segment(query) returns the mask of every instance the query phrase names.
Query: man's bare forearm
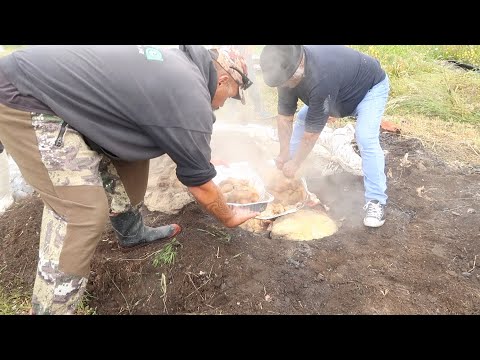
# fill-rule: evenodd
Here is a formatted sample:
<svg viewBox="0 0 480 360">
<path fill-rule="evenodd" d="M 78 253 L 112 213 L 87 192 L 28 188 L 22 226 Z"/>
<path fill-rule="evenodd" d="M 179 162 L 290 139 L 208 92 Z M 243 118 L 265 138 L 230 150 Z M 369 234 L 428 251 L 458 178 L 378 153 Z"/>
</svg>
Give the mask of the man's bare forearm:
<svg viewBox="0 0 480 360">
<path fill-rule="evenodd" d="M 230 222 L 233 218 L 234 214 L 228 206 L 224 197 L 220 190 L 213 182 L 214 181 L 210 181 L 200 186 L 192 187 L 188 188 L 191 193 L 195 198 L 207 211 L 213 215 L 226 226 L 229 226 Z"/>
<path fill-rule="evenodd" d="M 313 133 L 305 132 L 300 143 L 293 160 L 297 165 L 300 165 L 306 158 L 310 153 L 319 137 L 320 133 Z"/>
<path fill-rule="evenodd" d="M 278 134 L 280 145 L 280 155 L 286 159 L 288 159 L 289 155 L 290 140 L 292 135 L 293 121 L 293 116 L 277 115 L 277 120 Z"/>
</svg>

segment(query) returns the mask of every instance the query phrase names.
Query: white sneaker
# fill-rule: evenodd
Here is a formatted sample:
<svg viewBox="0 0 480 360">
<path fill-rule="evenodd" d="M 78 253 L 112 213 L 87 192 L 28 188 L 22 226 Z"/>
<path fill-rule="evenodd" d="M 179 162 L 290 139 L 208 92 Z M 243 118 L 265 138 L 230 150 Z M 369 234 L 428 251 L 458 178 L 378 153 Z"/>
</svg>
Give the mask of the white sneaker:
<svg viewBox="0 0 480 360">
<path fill-rule="evenodd" d="M 364 225 L 368 227 L 379 227 L 383 225 L 385 221 L 385 205 L 380 204 L 378 200 L 371 200 L 365 205 L 363 209 L 366 210 L 366 214 L 364 218 Z"/>
</svg>

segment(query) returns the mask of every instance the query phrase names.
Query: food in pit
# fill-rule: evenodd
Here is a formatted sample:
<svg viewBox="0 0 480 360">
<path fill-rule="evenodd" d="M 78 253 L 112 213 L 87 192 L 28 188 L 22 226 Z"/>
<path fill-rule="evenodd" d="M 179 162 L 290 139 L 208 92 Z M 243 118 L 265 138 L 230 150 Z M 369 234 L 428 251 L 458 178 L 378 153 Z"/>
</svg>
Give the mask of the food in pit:
<svg viewBox="0 0 480 360">
<path fill-rule="evenodd" d="M 276 169 L 271 171 L 267 174 L 266 181 L 266 190 L 275 197 L 274 201 L 268 204 L 265 210 L 259 215 L 262 217 L 273 217 L 298 208 L 305 200 L 307 195 L 303 184 L 300 179 L 291 179 L 284 176 L 282 171 Z"/>
<path fill-rule="evenodd" d="M 270 172 L 267 179 L 266 190 L 270 193 L 275 197 L 274 203 L 278 203 L 286 207 L 291 205 L 295 205 L 304 201 L 307 195 L 303 185 L 300 179 L 295 179 L 288 178 L 284 176 L 282 171 L 275 169 Z"/>
<path fill-rule="evenodd" d="M 226 199 L 227 203 L 244 204 L 254 203 L 259 201 L 260 197 L 258 192 L 251 184 L 249 180 L 245 179 L 240 179 L 229 177 L 218 184 L 221 191 L 224 195 Z"/>
<path fill-rule="evenodd" d="M 262 217 L 272 217 L 277 215 L 282 214 L 287 211 L 295 208 L 295 206 L 293 205 L 284 206 L 280 203 L 277 203 L 273 202 L 268 204 L 266 208 L 260 215 Z"/>
<path fill-rule="evenodd" d="M 273 222 L 270 220 L 265 220 L 255 219 L 256 218 L 248 220 L 245 222 L 238 226 L 247 231 L 249 231 L 255 233 L 261 233 L 266 231 L 270 231 Z"/>
</svg>

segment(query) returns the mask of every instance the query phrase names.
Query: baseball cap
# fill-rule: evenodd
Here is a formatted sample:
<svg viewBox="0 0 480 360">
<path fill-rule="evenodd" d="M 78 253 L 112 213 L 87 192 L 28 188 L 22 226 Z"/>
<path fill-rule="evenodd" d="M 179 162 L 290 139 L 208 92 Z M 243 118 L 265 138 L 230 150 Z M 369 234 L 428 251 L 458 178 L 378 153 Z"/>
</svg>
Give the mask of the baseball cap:
<svg viewBox="0 0 480 360">
<path fill-rule="evenodd" d="M 210 49 L 213 58 L 224 70 L 228 72 L 239 86 L 238 95 L 232 98 L 239 100 L 245 105 L 245 96 L 244 91 L 254 83 L 247 77 L 248 71 L 245 59 L 238 50 L 232 47 L 223 46 L 223 47 Z"/>
<path fill-rule="evenodd" d="M 303 47 L 302 45 L 266 45 L 262 51 L 260 58 L 260 65 L 262 72 L 263 78 L 266 84 L 271 87 L 278 87 L 284 83 L 292 77 L 300 64 L 302 59 Z"/>
</svg>

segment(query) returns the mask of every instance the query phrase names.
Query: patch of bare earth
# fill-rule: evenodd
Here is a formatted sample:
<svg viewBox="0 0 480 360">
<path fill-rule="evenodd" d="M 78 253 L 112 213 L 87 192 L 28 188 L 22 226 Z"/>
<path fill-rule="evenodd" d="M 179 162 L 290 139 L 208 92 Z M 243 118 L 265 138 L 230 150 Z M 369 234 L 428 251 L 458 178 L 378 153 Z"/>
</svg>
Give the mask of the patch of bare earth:
<svg viewBox="0 0 480 360">
<path fill-rule="evenodd" d="M 163 248 L 163 243 L 124 253 L 119 251 L 112 230 L 108 224 L 94 257 L 88 290 L 91 297 L 89 304 L 99 314 L 480 314 L 480 174 L 473 167 L 460 169 L 450 167 L 422 146 L 420 140 L 382 133 L 383 146 L 386 151 L 389 202 L 385 226 L 377 229 L 364 228 L 362 221 L 363 189 L 362 178 L 344 174 L 321 179 L 309 179 L 309 187 L 330 209 L 330 215 L 341 227 L 337 233 L 324 239 L 305 242 L 273 240 L 267 234 L 255 235 L 241 229 L 225 229 L 195 204 L 187 205 L 177 216 L 146 212 L 147 224 L 180 223 L 185 230 L 176 238 L 180 244 L 174 264 L 153 267 L 154 253 Z M 7 288 L 20 285 L 31 294 L 36 264 L 42 205 L 38 198 L 19 203 L 0 218 L 0 253 L 1 285 Z"/>
</svg>

